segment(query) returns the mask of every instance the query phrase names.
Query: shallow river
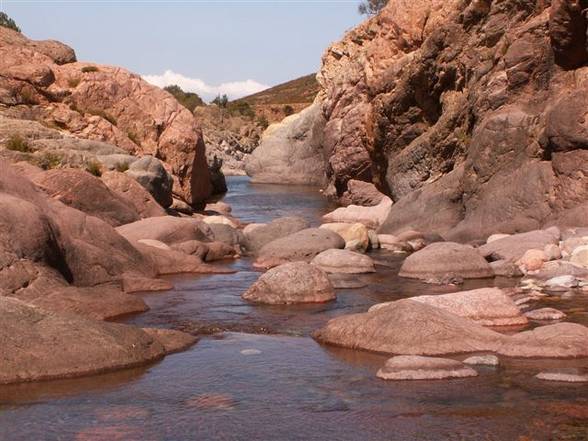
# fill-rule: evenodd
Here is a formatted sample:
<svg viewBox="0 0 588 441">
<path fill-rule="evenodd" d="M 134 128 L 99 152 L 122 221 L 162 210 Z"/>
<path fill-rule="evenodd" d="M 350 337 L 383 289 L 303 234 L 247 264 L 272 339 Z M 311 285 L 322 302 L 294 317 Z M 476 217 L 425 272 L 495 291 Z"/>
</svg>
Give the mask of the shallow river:
<svg viewBox="0 0 588 441">
<path fill-rule="evenodd" d="M 338 301 L 326 305 L 277 307 L 253 306 L 242 301 L 240 296 L 259 276 L 248 257 L 229 264 L 236 274 L 173 277 L 176 290 L 144 296 L 152 310 L 125 321 L 142 326 L 169 327 L 202 334 L 200 341 L 188 351 L 170 356 L 156 364 L 142 368 L 87 378 L 0 388 L 0 440 L 370 440 L 435 441 L 440 440 L 471 441 L 588 440 L 588 386 L 540 382 L 532 376 L 549 367 L 588 367 L 588 360 L 503 360 L 500 368 L 479 368 L 480 376 L 473 379 L 413 382 L 384 382 L 374 376 L 387 357 L 318 345 L 308 335 L 335 315 L 364 311 L 375 303 L 417 295 L 448 292 L 457 288 L 439 287 L 397 278 L 400 259 L 383 251 L 371 254 L 378 263 L 378 273 L 355 278 L 363 288 L 338 290 Z M 318 191 L 307 187 L 288 187 L 250 184 L 246 177 L 229 178 L 230 193 L 223 199 L 232 205 L 234 215 L 246 222 L 265 222 L 277 217 L 297 214 L 318 225 L 322 214 L 330 209 Z M 570 320 L 588 325 L 588 295 L 573 292 L 567 299 L 547 303 L 568 312 Z M 467 282 L 460 290 L 492 285 L 509 286 L 516 282 L 505 280 Z"/>
</svg>

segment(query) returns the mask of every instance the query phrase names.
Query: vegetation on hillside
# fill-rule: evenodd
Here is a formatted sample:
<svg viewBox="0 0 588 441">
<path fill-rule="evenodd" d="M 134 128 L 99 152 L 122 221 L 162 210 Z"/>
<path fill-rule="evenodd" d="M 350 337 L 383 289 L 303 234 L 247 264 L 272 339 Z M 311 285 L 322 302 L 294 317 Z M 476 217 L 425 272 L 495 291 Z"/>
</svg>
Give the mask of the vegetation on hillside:
<svg viewBox="0 0 588 441">
<path fill-rule="evenodd" d="M 201 106 L 205 104 L 199 95 L 195 93 L 183 91 L 179 86 L 175 85 L 171 85 L 163 88 L 168 92 L 174 96 L 178 102 L 192 112 L 193 112 L 196 107 Z"/>
<path fill-rule="evenodd" d="M 9 17 L 6 13 L 2 12 L 0 12 L 0 26 L 8 28 L 20 33 L 21 32 L 20 28 L 16 25 L 15 21 Z"/>
<path fill-rule="evenodd" d="M 363 15 L 375 15 L 379 13 L 387 4 L 389 0 L 364 0 L 359 4 L 358 8 L 358 12 Z"/>
<path fill-rule="evenodd" d="M 319 90 L 319 86 L 316 80 L 316 74 L 312 74 L 287 82 L 235 101 L 236 102 L 245 102 L 253 107 L 259 105 L 287 105 L 295 103 L 312 103 Z"/>
</svg>

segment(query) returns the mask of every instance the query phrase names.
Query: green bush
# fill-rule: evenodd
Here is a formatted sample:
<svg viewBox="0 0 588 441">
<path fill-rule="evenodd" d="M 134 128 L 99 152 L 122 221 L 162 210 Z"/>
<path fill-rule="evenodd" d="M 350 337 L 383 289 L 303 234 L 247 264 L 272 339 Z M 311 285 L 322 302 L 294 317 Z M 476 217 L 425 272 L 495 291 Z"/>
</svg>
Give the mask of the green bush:
<svg viewBox="0 0 588 441">
<path fill-rule="evenodd" d="M 257 124 L 264 129 L 265 129 L 269 126 L 269 122 L 266 117 L 262 115 L 257 120 Z"/>
<path fill-rule="evenodd" d="M 204 101 L 195 93 L 183 91 L 179 86 L 175 85 L 171 85 L 163 88 L 168 92 L 174 96 L 178 102 L 192 112 L 193 112 L 196 107 L 204 105 Z"/>
<path fill-rule="evenodd" d="M 68 84 L 70 88 L 75 88 L 80 84 L 81 80 L 80 78 L 72 78 L 68 79 Z"/>
<path fill-rule="evenodd" d="M 115 167 L 116 171 L 123 173 L 126 172 L 129 168 L 129 164 L 126 162 L 118 162 Z"/>
<path fill-rule="evenodd" d="M 96 161 L 88 161 L 86 165 L 86 171 L 97 177 L 101 177 L 102 175 L 102 168 L 101 164 Z"/>
<path fill-rule="evenodd" d="M 12 134 L 6 142 L 6 148 L 9 150 L 21 152 L 25 153 L 29 153 L 34 151 L 29 144 L 28 141 L 18 134 Z"/>
<path fill-rule="evenodd" d="M 85 111 L 88 113 L 92 115 L 98 116 L 106 120 L 112 124 L 112 125 L 117 126 L 118 124 L 116 118 L 111 115 L 100 109 L 92 109 Z"/>
<path fill-rule="evenodd" d="M 378 14 L 387 4 L 389 0 L 364 0 L 358 7 L 358 12 L 363 15 L 370 15 L 372 16 Z"/>
<path fill-rule="evenodd" d="M 39 156 L 36 160 L 36 165 L 45 170 L 53 169 L 59 167 L 62 163 L 62 158 L 60 155 L 48 152 L 47 152 Z"/>
<path fill-rule="evenodd" d="M 233 115 L 240 115 L 252 119 L 255 117 L 255 112 L 247 102 L 241 101 L 235 101 L 237 102 L 232 102 L 228 104 L 228 108 L 229 112 Z"/>
<path fill-rule="evenodd" d="M 141 143 L 136 133 L 131 131 L 130 130 L 127 134 L 128 138 L 135 144 L 138 146 L 141 146 Z"/>
<path fill-rule="evenodd" d="M 289 116 L 295 113 L 293 106 L 287 105 L 283 107 L 283 113 L 287 116 Z"/>
<path fill-rule="evenodd" d="M 97 71 L 99 71 L 98 67 L 94 66 L 86 66 L 81 69 L 82 74 L 83 73 L 99 72 Z"/>
<path fill-rule="evenodd" d="M 21 32 L 20 28 L 16 25 L 15 21 L 9 17 L 6 13 L 2 12 L 0 12 L 0 26 L 8 28 L 20 33 Z"/>
</svg>

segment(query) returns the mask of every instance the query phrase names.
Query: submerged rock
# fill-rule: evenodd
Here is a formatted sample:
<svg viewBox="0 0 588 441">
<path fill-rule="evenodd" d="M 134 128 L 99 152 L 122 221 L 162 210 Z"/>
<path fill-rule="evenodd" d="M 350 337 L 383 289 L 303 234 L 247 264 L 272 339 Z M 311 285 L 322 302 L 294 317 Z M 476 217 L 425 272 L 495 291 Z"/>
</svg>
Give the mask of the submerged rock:
<svg viewBox="0 0 588 441">
<path fill-rule="evenodd" d="M 377 376 L 382 379 L 389 380 L 434 380 L 456 378 L 474 377 L 478 375 L 476 371 L 463 363 L 452 359 L 418 356 L 396 356 L 388 360 L 383 368 L 377 372 Z"/>
<path fill-rule="evenodd" d="M 565 318 L 566 314 L 556 309 L 552 308 L 541 308 L 539 309 L 533 310 L 525 312 L 525 316 L 529 319 L 534 320 L 544 321 L 553 320 L 561 320 Z"/>
<path fill-rule="evenodd" d="M 261 276 L 242 296 L 246 300 L 258 303 L 273 304 L 318 303 L 323 303 L 336 299 L 335 291 L 328 277 L 321 269 L 304 262 L 295 262 L 281 265 L 270 270 Z"/>
<path fill-rule="evenodd" d="M 466 279 L 473 278 L 485 278 L 494 276 L 494 272 L 486 260 L 472 247 L 451 242 L 436 242 L 413 254 L 405 260 L 398 274 L 402 277 L 422 279 L 430 279 L 450 274 L 456 276 Z"/>
<path fill-rule="evenodd" d="M 313 228 L 309 228 L 298 232 L 275 240 L 263 246 L 259 252 L 259 256 L 255 263 L 257 266 L 269 268 L 288 262 L 295 261 L 299 261 L 310 262 L 315 256 L 324 251 L 330 249 L 343 249 L 345 246 L 345 241 L 337 234 L 327 229 Z"/>
<path fill-rule="evenodd" d="M 354 274 L 371 273 L 376 271 L 373 260 L 368 256 L 348 250 L 331 249 L 322 252 L 315 257 L 311 263 L 328 273 L 337 273 Z"/>
<path fill-rule="evenodd" d="M 137 366 L 161 359 L 166 354 L 194 343 L 196 339 L 190 335 L 175 331 L 152 331 L 147 331 L 127 325 L 94 321 L 73 315 L 58 315 L 13 299 L 0 297 L 0 313 L 2 317 L 0 324 L 0 343 L 3 349 L 2 362 L 0 366 L 0 384 L 25 382 L 82 376 Z"/>
</svg>

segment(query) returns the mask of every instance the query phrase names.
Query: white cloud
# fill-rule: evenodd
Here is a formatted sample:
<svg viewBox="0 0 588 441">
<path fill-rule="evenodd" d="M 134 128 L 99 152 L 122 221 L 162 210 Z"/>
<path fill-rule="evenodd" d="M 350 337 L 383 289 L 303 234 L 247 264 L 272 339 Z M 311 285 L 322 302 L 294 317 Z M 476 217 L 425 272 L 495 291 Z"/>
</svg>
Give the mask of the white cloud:
<svg viewBox="0 0 588 441">
<path fill-rule="evenodd" d="M 176 73 L 171 70 L 167 70 L 161 75 L 143 75 L 142 78 L 152 84 L 162 88 L 171 85 L 178 85 L 185 91 L 196 93 L 206 100 L 211 100 L 219 94 L 227 94 L 230 99 L 235 99 L 256 93 L 271 87 L 250 79 L 243 81 L 239 81 L 223 83 L 219 85 L 210 85 L 200 79 L 187 77 L 181 74 Z"/>
</svg>

